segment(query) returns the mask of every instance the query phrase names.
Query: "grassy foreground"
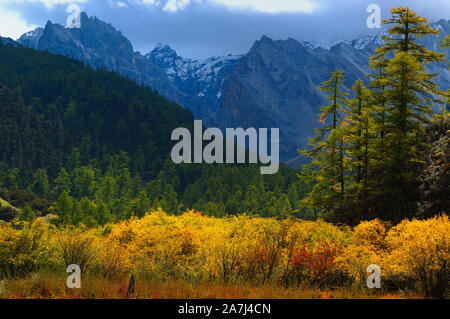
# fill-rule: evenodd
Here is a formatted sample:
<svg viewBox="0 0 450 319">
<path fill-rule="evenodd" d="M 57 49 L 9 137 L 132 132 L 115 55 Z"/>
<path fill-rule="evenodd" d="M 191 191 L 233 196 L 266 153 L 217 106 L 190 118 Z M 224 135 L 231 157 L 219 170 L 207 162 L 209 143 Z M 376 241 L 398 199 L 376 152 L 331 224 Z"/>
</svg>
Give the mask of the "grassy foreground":
<svg viewBox="0 0 450 319">
<path fill-rule="evenodd" d="M 134 298 L 141 299 L 407 299 L 419 299 L 425 296 L 412 292 L 395 292 L 359 290 L 346 288 L 327 289 L 323 290 L 313 287 L 284 287 L 279 285 L 267 284 L 260 286 L 255 286 L 248 284 L 203 283 L 196 285 L 182 281 L 160 282 L 152 282 L 139 279 L 136 283 Z M 88 278 L 80 289 L 68 289 L 65 282 L 67 277 L 51 274 L 46 272 L 24 278 L 8 280 L 2 285 L 3 291 L 0 295 L 1 298 L 14 299 L 32 298 L 37 299 L 124 299 L 133 298 L 128 293 L 129 281 L 124 279 L 115 281 L 102 278 Z"/>
</svg>

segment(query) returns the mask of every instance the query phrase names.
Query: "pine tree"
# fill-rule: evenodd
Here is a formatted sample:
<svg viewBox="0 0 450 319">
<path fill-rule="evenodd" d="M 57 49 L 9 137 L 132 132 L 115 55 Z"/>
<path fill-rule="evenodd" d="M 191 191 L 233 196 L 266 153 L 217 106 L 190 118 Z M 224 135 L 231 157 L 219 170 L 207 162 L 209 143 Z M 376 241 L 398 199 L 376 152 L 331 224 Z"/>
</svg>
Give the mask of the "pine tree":
<svg viewBox="0 0 450 319">
<path fill-rule="evenodd" d="M 348 94 L 344 92 L 342 88 L 345 81 L 345 78 L 342 70 L 336 70 L 328 81 L 323 82 L 319 89 L 326 94 L 326 98 L 329 104 L 325 106 L 319 106 L 319 108 L 323 113 L 319 115 L 319 122 L 325 125 L 316 130 L 317 136 L 313 140 L 313 142 L 323 140 L 326 134 L 330 133 L 331 131 L 339 126 L 342 120 L 342 116 L 346 113 L 346 106 L 348 102 L 347 98 Z"/>
<path fill-rule="evenodd" d="M 95 188 L 96 183 L 95 178 L 95 173 L 93 167 L 78 167 L 73 172 L 73 179 L 74 197 L 78 198 L 85 197 L 92 198 Z"/>
<path fill-rule="evenodd" d="M 59 220 L 58 222 L 62 224 L 70 224 L 72 221 L 73 201 L 72 199 L 66 191 L 64 191 L 59 197 L 55 203 L 54 208 L 54 212 L 59 216 Z"/>
<path fill-rule="evenodd" d="M 33 175 L 33 179 L 34 181 L 32 187 L 31 187 L 33 192 L 37 195 L 42 197 L 46 197 L 49 193 L 50 187 L 48 179 L 47 172 L 45 169 L 38 169 Z"/>
<path fill-rule="evenodd" d="M 433 29 L 425 19 L 405 7 L 391 9 L 392 17 L 383 23 L 391 25 L 388 36 L 383 36 L 384 44 L 381 48 L 377 49 L 371 65 L 375 72 L 373 85 L 378 89 L 376 96 L 376 110 L 375 115 L 379 137 L 379 158 L 377 163 L 378 169 L 373 192 L 373 203 L 376 216 L 387 218 L 397 221 L 407 216 L 414 216 L 418 192 L 418 178 L 420 170 L 424 163 L 420 161 L 420 154 L 426 146 L 424 142 L 424 126 L 432 111 L 432 104 L 441 102 L 442 93 L 433 80 L 436 74 L 429 73 L 425 66 L 429 63 L 443 60 L 443 55 L 427 49 L 418 43 L 418 39 L 426 35 L 435 35 L 439 32 Z"/>
<path fill-rule="evenodd" d="M 82 218 L 82 214 L 80 202 L 78 200 L 74 199 L 72 201 L 72 209 L 70 217 L 70 221 L 69 223 L 73 225 L 77 225 L 81 222 Z"/>
<path fill-rule="evenodd" d="M 442 43 L 441 47 L 445 49 L 450 49 L 450 35 L 446 35 L 445 39 Z M 447 91 L 447 95 L 446 106 L 447 110 L 450 111 L 450 87 Z M 449 70 L 450 70 L 450 63 L 449 61 L 447 65 Z"/>
<path fill-rule="evenodd" d="M 130 202 L 128 210 L 128 217 L 135 216 L 139 217 L 140 218 L 144 216 L 148 211 L 151 207 L 151 202 L 147 195 L 144 191 L 143 191 L 139 193 L 137 197 Z"/>
<path fill-rule="evenodd" d="M 19 215 L 20 220 L 28 221 L 31 222 L 35 220 L 36 218 L 36 214 L 32 209 L 30 206 L 25 206 L 27 207 L 24 207 Z"/>
<path fill-rule="evenodd" d="M 61 169 L 57 177 L 54 181 L 54 188 L 53 192 L 55 197 L 59 196 L 62 192 L 66 191 L 69 195 L 71 192 L 72 184 L 70 176 L 66 170 L 65 168 L 61 168 Z"/>
<path fill-rule="evenodd" d="M 83 197 L 80 201 L 80 206 L 81 212 L 83 217 L 89 216 L 94 217 L 95 215 L 95 206 L 87 197 Z"/>
<path fill-rule="evenodd" d="M 388 132 L 387 119 L 387 97 L 386 90 L 388 83 L 386 76 L 385 69 L 387 64 L 387 60 L 385 56 L 381 55 L 376 59 L 372 56 L 369 64 L 373 72 L 369 76 L 371 80 L 370 88 L 372 96 L 372 113 L 375 129 L 378 135 L 378 139 L 374 142 L 376 143 L 375 147 L 377 152 L 376 157 L 378 164 L 382 163 L 386 149 L 386 145 L 385 140 Z"/>
<path fill-rule="evenodd" d="M 118 189 L 116 179 L 112 176 L 108 174 L 108 175 L 104 176 L 100 184 L 99 195 L 103 201 L 107 204 L 112 204 L 114 200 L 118 198 Z"/>
<path fill-rule="evenodd" d="M 340 128 L 344 117 L 347 112 L 346 107 L 348 103 L 348 93 L 343 91 L 344 76 L 342 70 L 336 70 L 328 81 L 324 82 L 319 88 L 326 94 L 328 105 L 319 107 L 322 112 L 319 116 L 319 122 L 324 125 L 316 130 L 316 137 L 310 140 L 311 150 L 304 151 L 300 152 L 307 155 L 312 159 L 312 163 L 304 167 L 313 177 L 316 183 L 308 197 L 302 201 L 312 207 L 317 208 L 324 212 L 330 213 L 336 210 L 340 207 L 345 195 L 345 188 L 344 173 L 345 169 L 344 154 L 345 150 L 343 133 Z"/>
<path fill-rule="evenodd" d="M 72 151 L 68 158 L 67 163 L 67 167 L 69 168 L 70 172 L 73 172 L 76 168 L 80 167 L 81 163 L 81 156 L 80 152 L 78 148 L 74 147 L 72 150 Z"/>
<path fill-rule="evenodd" d="M 359 220 L 366 218 L 368 209 L 369 183 L 369 178 L 371 167 L 371 163 L 373 155 L 374 125 L 372 114 L 372 107 L 371 92 L 364 84 L 361 80 L 357 80 L 352 88 L 355 97 L 349 102 L 350 108 L 349 115 L 343 123 L 343 125 L 348 126 L 345 131 L 345 139 L 348 143 L 347 150 L 350 160 L 351 169 L 349 173 L 353 178 L 350 195 L 352 203 L 351 209 L 358 213 Z"/>
<path fill-rule="evenodd" d="M 104 225 L 112 220 L 112 218 L 109 210 L 104 202 L 100 199 L 99 199 L 96 206 L 96 214 L 95 218 L 97 221 L 99 225 Z"/>
</svg>

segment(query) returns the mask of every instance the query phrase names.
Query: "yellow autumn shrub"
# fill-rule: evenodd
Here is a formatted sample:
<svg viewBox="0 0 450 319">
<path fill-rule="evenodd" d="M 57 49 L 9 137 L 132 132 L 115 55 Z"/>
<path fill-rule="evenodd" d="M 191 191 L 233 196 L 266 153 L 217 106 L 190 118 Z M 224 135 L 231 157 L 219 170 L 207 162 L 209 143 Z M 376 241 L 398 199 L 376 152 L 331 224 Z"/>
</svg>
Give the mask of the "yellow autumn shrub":
<svg viewBox="0 0 450 319">
<path fill-rule="evenodd" d="M 378 219 L 370 221 L 364 221 L 355 227 L 353 233 L 353 239 L 352 244 L 358 245 L 369 246 L 377 250 L 385 248 L 386 244 L 385 239 L 387 232 L 386 227 L 386 223 L 384 223 Z"/>
<path fill-rule="evenodd" d="M 389 276 L 398 276 L 412 279 L 423 291 L 426 295 L 436 297 L 442 297 L 448 288 L 450 267 L 450 222 L 448 216 L 444 215 L 427 220 L 420 220 L 404 221 L 390 230 L 386 238 L 388 246 L 388 254 L 383 267 Z"/>
<path fill-rule="evenodd" d="M 281 220 L 246 215 L 218 218 L 203 216 L 200 212 L 190 211 L 178 216 L 169 215 L 159 209 L 139 219 L 135 217 L 118 223 L 92 229 L 81 227 L 56 227 L 47 225 L 41 218 L 32 223 L 14 221 L 0 227 L 0 276 L 21 276 L 43 269 L 51 269 L 64 274 L 68 264 L 78 264 L 84 272 L 114 280 L 133 275 L 158 282 L 180 280 L 191 283 L 211 282 L 220 283 L 236 283 L 297 285 L 303 282 L 324 287 L 352 285 L 366 290 L 367 267 L 372 264 L 381 265 L 383 287 L 414 288 L 414 283 L 426 294 L 432 296 L 443 296 L 448 285 L 450 232 L 450 221 L 446 215 L 423 221 L 405 221 L 394 227 L 379 220 L 363 222 L 354 228 L 336 226 L 323 221 Z"/>
<path fill-rule="evenodd" d="M 94 244 L 96 237 L 83 229 L 79 229 L 74 227 L 62 228 L 57 232 L 56 237 L 61 258 L 64 267 L 74 264 L 78 265 L 83 273 L 89 270 L 93 265 L 98 254 L 98 250 L 95 248 Z"/>
<path fill-rule="evenodd" d="M 348 246 L 344 247 L 340 255 L 336 258 L 335 262 L 340 270 L 348 277 L 354 282 L 360 285 L 364 286 L 367 275 L 366 271 L 368 266 L 374 264 L 379 266 L 382 262 L 384 254 L 383 251 L 379 251 L 373 250 L 373 247 L 369 246 L 360 245 L 354 244 L 349 244 Z"/>
<path fill-rule="evenodd" d="M 100 273 L 104 277 L 110 279 L 119 279 L 124 277 L 128 275 L 131 271 L 131 259 L 128 251 L 124 247 L 112 242 L 107 240 L 106 238 L 101 237 L 96 239 L 94 243 L 94 248 L 97 253 L 94 262 L 94 266 L 96 271 Z"/>
<path fill-rule="evenodd" d="M 40 219 L 36 219 L 33 223 L 22 221 L 14 221 L 8 226 L 0 226 L 0 276 L 23 276 L 34 271 L 45 265 L 49 266 L 54 264 L 56 260 L 55 257 L 56 252 L 55 247 L 51 242 L 49 227 Z"/>
<path fill-rule="evenodd" d="M 367 267 L 372 264 L 381 265 L 385 256 L 386 238 L 386 230 L 385 223 L 377 219 L 370 221 L 364 221 L 355 227 L 353 231 L 348 233 L 349 237 L 349 241 L 343 248 L 341 254 L 337 257 L 335 261 L 339 269 L 355 283 L 364 287 L 366 283 L 367 273 Z"/>
</svg>

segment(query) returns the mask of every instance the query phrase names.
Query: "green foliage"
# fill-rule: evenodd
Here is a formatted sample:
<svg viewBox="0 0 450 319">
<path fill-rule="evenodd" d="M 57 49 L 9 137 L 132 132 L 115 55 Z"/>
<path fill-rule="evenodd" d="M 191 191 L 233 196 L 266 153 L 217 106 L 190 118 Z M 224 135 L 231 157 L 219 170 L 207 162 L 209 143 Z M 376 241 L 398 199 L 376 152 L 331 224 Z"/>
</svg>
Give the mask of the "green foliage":
<svg viewBox="0 0 450 319">
<path fill-rule="evenodd" d="M 111 157 L 123 151 L 129 154 L 127 166 L 147 179 L 156 177 L 164 160 L 171 149 L 170 134 L 176 127 L 190 127 L 193 123 L 193 116 L 188 110 L 168 101 L 149 88 L 138 85 L 132 81 L 115 73 L 92 69 L 62 56 L 20 47 L 0 45 L 0 108 L 0 134 L 2 138 L 0 142 L 0 162 L 6 164 L 6 169 L 20 169 L 10 173 L 7 188 L 25 188 L 32 184 L 41 197 L 46 190 L 45 180 L 34 180 L 44 177 L 39 170 L 39 176 L 32 177 L 39 169 L 45 169 L 50 179 L 55 178 L 63 166 L 69 174 L 78 167 L 96 163 L 96 168 L 105 169 Z M 80 189 L 85 192 L 90 190 Z"/>
<path fill-rule="evenodd" d="M 393 17 L 383 22 L 391 26 L 387 36 L 383 36 L 384 42 L 370 62 L 373 72 L 370 76 L 371 84 L 368 89 L 361 80 L 356 81 L 353 87 L 353 98 L 348 102 L 343 92 L 343 76 L 341 71 L 333 73 L 331 79 L 323 84 L 321 88 L 326 93 L 330 106 L 321 107 L 324 112 L 318 120 L 325 125 L 317 131 L 317 136 L 311 140 L 312 150 L 304 152 L 312 158 L 312 164 L 307 167 L 315 183 L 311 193 L 303 202 L 308 206 L 323 211 L 330 220 L 355 224 L 362 220 L 381 218 L 397 222 L 406 217 L 417 216 L 418 210 L 420 177 L 425 167 L 430 145 L 426 132 L 433 109 L 433 104 L 442 104 L 444 95 L 434 81 L 436 74 L 430 73 L 426 67 L 429 63 L 443 61 L 443 54 L 427 50 L 424 46 L 419 44 L 418 39 L 426 35 L 435 35 L 440 32 L 433 29 L 426 20 L 407 8 L 402 7 L 390 10 Z M 332 121 L 325 122 L 330 114 Z"/>
<path fill-rule="evenodd" d="M 54 206 L 54 210 L 53 211 L 61 218 L 58 220 L 60 223 L 67 224 L 72 223 L 73 220 L 75 216 L 74 215 L 74 209 L 73 200 L 65 190 L 59 197 L 56 201 Z"/>
<path fill-rule="evenodd" d="M 41 197 L 47 197 L 49 193 L 50 187 L 46 170 L 44 169 L 38 169 L 33 175 L 33 183 L 31 186 L 33 193 Z"/>
<path fill-rule="evenodd" d="M 382 157 L 375 158 L 375 169 L 373 173 L 374 189 L 371 200 L 374 207 L 372 213 L 367 217 L 381 216 L 395 221 L 399 221 L 406 216 L 410 217 L 415 215 L 417 211 L 418 189 L 419 177 L 425 165 L 423 154 L 429 146 L 426 142 L 424 131 L 432 110 L 432 103 L 442 103 L 443 94 L 432 80 L 437 76 L 426 69 L 426 65 L 430 63 L 443 60 L 443 55 L 427 49 L 423 46 L 418 44 L 418 39 L 426 35 L 435 35 L 439 32 L 433 29 L 426 20 L 405 7 L 392 9 L 392 18 L 384 22 L 391 25 L 389 36 L 384 37 L 385 43 L 377 52 L 374 61 L 381 59 L 383 76 L 380 80 L 375 73 L 375 81 L 385 81 L 386 86 L 384 92 L 386 99 L 384 114 L 377 114 L 378 118 L 384 116 L 386 127 L 386 134 L 383 142 L 384 152 Z M 373 113 L 378 113 L 381 108 L 376 108 Z"/>
<path fill-rule="evenodd" d="M 21 213 L 19 215 L 20 220 L 31 222 L 35 220 L 37 216 L 36 215 L 36 214 L 32 209 L 30 206 L 26 206 L 26 207 L 22 209 Z"/>
<path fill-rule="evenodd" d="M 83 224 L 92 227 L 132 216 L 142 217 L 148 210 L 161 208 L 172 214 L 178 214 L 187 209 L 195 209 L 209 215 L 222 216 L 230 214 L 249 213 L 269 217 L 289 217 L 294 215 L 311 218 L 300 202 L 310 188 L 305 182 L 296 178 L 297 171 L 282 167 L 276 176 L 261 177 L 257 166 L 245 166 L 175 165 L 168 157 L 171 147 L 170 134 L 175 127 L 192 127 L 193 118 L 190 112 L 166 100 L 151 90 L 113 73 L 91 69 L 64 57 L 19 47 L 0 45 L 0 84 L 0 104 L 0 148 L 0 185 L 9 190 L 26 189 L 27 193 L 55 201 L 53 205 L 47 204 L 42 210 L 26 201 L 18 201 L 18 208 L 30 207 L 45 216 L 50 210 L 61 218 L 53 221 L 58 224 Z"/>
<path fill-rule="evenodd" d="M 323 113 L 319 115 L 319 120 L 324 126 L 316 130 L 317 136 L 310 140 L 311 150 L 301 152 L 312 158 L 312 162 L 304 168 L 313 176 L 315 184 L 311 192 L 308 197 L 303 200 L 305 204 L 314 208 L 322 209 L 320 212 L 329 213 L 337 209 L 335 204 L 344 197 L 345 191 L 345 180 L 344 172 L 346 163 L 344 157 L 344 138 L 342 129 L 343 117 L 347 112 L 345 108 L 348 103 L 347 96 L 349 94 L 343 92 L 343 87 L 345 79 L 341 70 L 336 70 L 328 81 L 322 83 L 320 89 L 326 93 L 329 105 L 320 107 Z M 325 124 L 328 119 L 331 124 Z"/>
</svg>

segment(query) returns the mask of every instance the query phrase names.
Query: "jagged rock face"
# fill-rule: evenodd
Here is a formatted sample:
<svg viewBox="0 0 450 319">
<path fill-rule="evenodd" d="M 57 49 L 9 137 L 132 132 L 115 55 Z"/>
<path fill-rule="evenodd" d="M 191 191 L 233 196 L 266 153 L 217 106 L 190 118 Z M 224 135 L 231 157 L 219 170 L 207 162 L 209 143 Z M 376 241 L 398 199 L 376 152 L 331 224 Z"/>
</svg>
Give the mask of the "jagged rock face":
<svg viewBox="0 0 450 319">
<path fill-rule="evenodd" d="M 429 152 L 424 159 L 427 163 L 427 166 L 423 172 L 419 189 L 420 193 L 419 210 L 418 218 L 428 218 L 443 213 L 449 214 L 450 202 L 450 118 L 448 115 L 441 121 L 437 121 L 429 126 L 427 132 L 428 142 L 431 147 Z"/>
<path fill-rule="evenodd" d="M 284 41 L 274 41 L 264 36 L 260 41 L 256 42 L 248 54 L 239 60 L 235 69 L 225 80 L 222 90 L 222 96 L 219 102 L 218 118 L 222 127 L 233 127 L 280 128 L 280 155 L 283 160 L 288 160 L 295 157 L 297 148 L 306 146 L 307 138 L 313 135 L 318 123 L 318 105 L 325 103 L 324 96 L 317 87 L 330 77 L 330 73 L 339 68 L 344 70 L 347 80 L 347 89 L 358 78 L 363 78 L 368 71 L 369 50 L 356 50 L 346 44 L 340 44 L 329 50 L 320 48 L 311 49 L 292 39 Z"/>
<path fill-rule="evenodd" d="M 103 68 L 126 76 L 138 82 L 150 86 L 170 100 L 191 109 L 196 117 L 204 119 L 205 123 L 211 125 L 215 116 L 220 88 L 224 77 L 231 71 L 237 60 L 238 56 L 228 56 L 209 59 L 205 61 L 195 61 L 179 57 L 170 47 L 159 46 L 146 56 L 134 51 L 130 41 L 110 25 L 94 17 L 88 17 L 85 13 L 81 13 L 81 28 L 69 28 L 48 22 L 46 26 L 24 34 L 18 41 L 22 45 L 40 50 L 46 50 L 73 58 L 95 68 Z"/>
<path fill-rule="evenodd" d="M 25 34 L 17 41 L 23 45 L 41 50 L 46 50 L 73 58 L 95 68 L 104 68 L 128 77 L 138 82 L 150 86 L 171 100 L 181 104 L 188 105 L 190 98 L 178 90 L 170 84 L 167 74 L 162 70 L 150 62 L 143 56 L 137 52 L 134 52 L 130 41 L 110 25 L 101 21 L 95 17 L 88 17 L 85 13 L 81 13 L 81 28 L 67 28 L 58 24 L 48 22 L 44 29 L 39 29 Z"/>
<path fill-rule="evenodd" d="M 325 49 L 310 42 L 301 43 L 295 40 L 275 41 L 265 37 L 255 43 L 250 52 L 238 60 L 236 67 L 224 80 L 216 121 L 220 127 L 271 127 L 280 129 L 280 155 L 282 160 L 298 164 L 297 149 L 307 147 L 308 137 L 314 136 L 314 129 L 319 125 L 317 115 L 319 111 L 318 106 L 326 104 L 325 97 L 318 87 L 323 81 L 329 80 L 332 71 L 342 69 L 346 78 L 346 90 L 350 91 L 354 82 L 359 78 L 367 81 L 366 76 L 369 72 L 369 59 L 382 41 L 381 34 L 368 36 L 352 41 L 342 42 L 329 46 Z M 441 20 L 433 26 L 442 31 L 440 37 L 430 36 L 421 40 L 428 48 L 440 51 L 439 42 L 445 35 L 450 33 L 449 21 Z M 441 88 L 446 89 L 450 87 L 450 75 L 444 62 L 430 65 L 430 70 L 439 74 L 437 81 Z"/>
<path fill-rule="evenodd" d="M 439 37 L 431 36 L 427 36 L 420 39 L 421 44 L 423 44 L 430 50 L 438 52 L 442 52 L 446 53 L 445 62 L 434 63 L 429 66 L 429 70 L 434 73 L 439 75 L 436 78 L 436 82 L 444 91 L 450 88 L 450 72 L 446 66 L 450 61 L 450 50 L 445 48 L 445 50 L 440 47 L 441 43 L 445 38 L 445 36 L 450 34 L 450 20 L 441 19 L 437 22 L 432 24 L 433 28 L 434 28 L 440 31 Z"/>
<path fill-rule="evenodd" d="M 317 115 L 319 111 L 318 106 L 325 104 L 325 97 L 318 87 L 323 81 L 329 80 L 330 73 L 337 69 L 343 69 L 347 79 L 346 88 L 349 92 L 355 80 L 359 78 L 364 79 L 369 70 L 368 63 L 376 48 L 382 43 L 381 36 L 384 31 L 350 41 L 336 41 L 329 43 L 300 42 L 290 39 L 283 41 L 273 41 L 266 37 L 256 42 L 248 53 L 242 56 L 230 56 L 215 57 L 202 61 L 197 61 L 181 57 L 168 46 L 159 45 L 145 57 L 134 51 L 128 39 L 109 24 L 81 13 L 81 28 L 75 29 L 48 22 L 44 29 L 39 28 L 22 36 L 18 42 L 26 46 L 72 57 L 96 68 L 103 68 L 120 73 L 155 89 L 167 98 L 192 110 L 196 118 L 203 119 L 206 126 L 231 127 L 280 128 L 280 154 L 282 160 L 298 164 L 297 148 L 305 148 L 309 137 L 314 136 L 314 130 L 318 125 Z M 445 35 L 450 33 L 450 21 L 441 20 L 433 25 L 442 31 L 440 37 L 425 37 L 422 41 L 430 49 L 440 51 L 439 42 Z M 447 69 L 445 63 L 436 63 L 429 66 L 430 70 L 439 74 L 437 81 L 442 89 L 450 88 L 450 73 Z"/>
<path fill-rule="evenodd" d="M 18 42 L 24 46 L 31 48 L 38 49 L 39 39 L 43 36 L 44 30 L 44 29 L 40 27 L 32 31 L 28 32 L 24 34 L 19 38 Z"/>
<path fill-rule="evenodd" d="M 181 57 L 172 49 L 169 46 L 160 44 L 151 52 L 145 57 L 150 61 L 165 71 L 173 85 L 188 95 L 199 98 L 203 103 L 196 108 L 196 115 L 203 119 L 206 124 L 213 124 L 214 120 L 216 116 L 218 100 L 222 94 L 221 90 L 224 79 L 234 68 L 240 56 L 230 55 L 218 57 L 214 57 L 201 61 L 193 60 Z M 203 110 L 198 107 L 202 105 L 207 105 Z"/>
</svg>

